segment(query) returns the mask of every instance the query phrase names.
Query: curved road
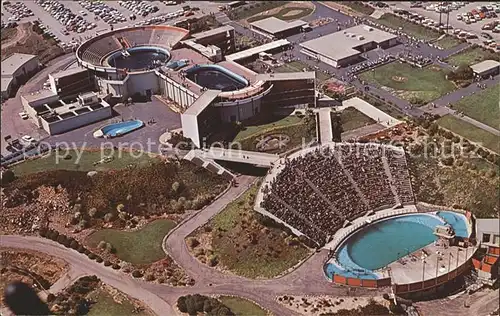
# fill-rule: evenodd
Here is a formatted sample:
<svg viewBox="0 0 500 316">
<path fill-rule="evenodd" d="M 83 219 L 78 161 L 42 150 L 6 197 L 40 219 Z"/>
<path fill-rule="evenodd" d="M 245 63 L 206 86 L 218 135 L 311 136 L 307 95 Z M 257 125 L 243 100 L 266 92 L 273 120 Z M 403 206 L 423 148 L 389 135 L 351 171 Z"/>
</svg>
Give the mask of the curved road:
<svg viewBox="0 0 500 316">
<path fill-rule="evenodd" d="M 184 239 L 194 230 L 204 224 L 212 217 L 249 188 L 255 180 L 255 177 L 241 176 L 237 180 L 238 187 L 232 187 L 216 201 L 189 219 L 172 230 L 166 239 L 164 246 L 170 256 L 192 277 L 197 281 L 193 287 L 174 287 L 146 282 L 132 278 L 121 271 L 117 271 L 91 260 L 86 256 L 45 238 L 26 236 L 14 236 L 4 235 L 0 237 L 0 244 L 4 247 L 28 249 L 43 252 L 65 260 L 69 264 L 74 275 L 74 279 L 82 275 L 96 275 L 105 283 L 145 303 L 158 315 L 172 315 L 177 313 L 172 307 L 180 295 L 197 293 L 204 294 L 228 294 L 240 296 L 253 300 L 277 315 L 298 315 L 275 301 L 276 296 L 285 294 L 294 295 L 308 294 L 313 295 L 347 295 L 347 288 L 335 286 L 328 282 L 323 275 L 322 268 L 327 256 L 327 252 L 323 251 L 313 255 L 291 273 L 279 278 L 267 280 L 254 280 L 220 272 L 201 263 L 190 254 Z M 379 291 L 363 289 L 357 289 L 356 295 L 378 295 Z"/>
</svg>

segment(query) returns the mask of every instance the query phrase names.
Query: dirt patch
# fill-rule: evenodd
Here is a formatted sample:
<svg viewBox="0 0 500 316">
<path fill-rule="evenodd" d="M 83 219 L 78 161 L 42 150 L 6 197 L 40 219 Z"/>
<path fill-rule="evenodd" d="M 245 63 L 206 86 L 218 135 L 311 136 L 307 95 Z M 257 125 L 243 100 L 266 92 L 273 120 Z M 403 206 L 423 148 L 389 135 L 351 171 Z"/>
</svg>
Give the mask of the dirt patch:
<svg viewBox="0 0 500 316">
<path fill-rule="evenodd" d="M 409 78 L 398 76 L 392 76 L 392 80 L 398 82 L 406 82 L 408 79 Z"/>
<path fill-rule="evenodd" d="M 41 290 L 41 287 L 47 289 L 59 279 L 68 269 L 67 263 L 59 259 L 45 254 L 33 251 L 20 251 L 3 248 L 0 251 L 0 286 L 3 290 L 6 285 L 14 281 L 21 281 L 34 286 L 35 290 Z"/>
</svg>

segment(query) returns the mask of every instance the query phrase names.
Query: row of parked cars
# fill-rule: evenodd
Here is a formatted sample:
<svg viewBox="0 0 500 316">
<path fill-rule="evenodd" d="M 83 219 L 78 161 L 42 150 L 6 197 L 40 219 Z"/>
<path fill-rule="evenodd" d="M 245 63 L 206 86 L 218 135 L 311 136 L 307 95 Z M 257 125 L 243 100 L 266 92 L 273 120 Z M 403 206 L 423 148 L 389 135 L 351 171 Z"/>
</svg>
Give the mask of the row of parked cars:
<svg viewBox="0 0 500 316">
<path fill-rule="evenodd" d="M 129 0 L 125 1 L 118 1 L 119 5 L 126 8 L 135 14 L 145 17 L 151 13 L 155 13 L 159 11 L 158 7 L 153 5 L 149 2 L 143 1 L 134 1 Z"/>
<path fill-rule="evenodd" d="M 80 33 L 90 30 L 98 26 L 94 23 L 91 23 L 84 19 L 82 15 L 77 15 L 68 8 L 61 3 L 55 0 L 36 0 L 36 3 L 40 5 L 44 10 L 48 12 L 57 20 L 64 26 L 66 31 L 62 31 L 66 36 L 68 31 L 74 31 Z"/>
<path fill-rule="evenodd" d="M 102 1 L 97 1 L 83 0 L 78 3 L 84 8 L 90 12 L 94 14 L 94 18 L 97 19 L 101 18 L 105 22 L 109 24 L 113 24 L 127 21 L 126 17 L 122 13 L 116 9 L 109 6 Z M 80 11 L 81 13 L 86 15 L 85 11 Z"/>
<path fill-rule="evenodd" d="M 482 6 L 465 13 L 457 15 L 457 20 L 460 20 L 467 24 L 475 23 L 488 18 L 494 18 L 498 17 L 497 13 L 500 13 L 500 6 L 494 6 L 496 7 L 490 6 Z"/>
<path fill-rule="evenodd" d="M 13 22 L 17 22 L 21 19 L 25 17 L 29 17 L 34 16 L 34 13 L 28 8 L 26 6 L 23 2 L 15 2 L 13 3 L 9 1 L 4 1 L 2 2 L 4 10 L 8 12 L 13 15 L 7 19 L 9 20 L 7 21 Z"/>
</svg>

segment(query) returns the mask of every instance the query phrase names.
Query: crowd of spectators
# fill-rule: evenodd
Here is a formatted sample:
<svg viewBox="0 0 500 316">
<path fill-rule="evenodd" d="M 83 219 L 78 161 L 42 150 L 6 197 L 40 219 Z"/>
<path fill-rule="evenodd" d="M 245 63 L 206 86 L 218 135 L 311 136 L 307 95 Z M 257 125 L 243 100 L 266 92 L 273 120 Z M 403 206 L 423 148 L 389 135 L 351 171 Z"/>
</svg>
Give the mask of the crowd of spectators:
<svg viewBox="0 0 500 316">
<path fill-rule="evenodd" d="M 348 75 L 355 74 L 362 72 L 388 62 L 392 61 L 394 58 L 392 55 L 388 54 L 389 55 L 385 55 L 381 56 L 374 60 L 369 59 L 365 61 L 355 65 L 349 68 L 347 72 Z"/>
<path fill-rule="evenodd" d="M 398 152 L 394 154 L 394 148 L 377 144 L 359 144 L 343 143 L 317 149 L 294 159 L 285 159 L 284 165 L 274 180 L 264 187 L 264 196 L 261 206 L 266 210 L 300 231 L 321 245 L 327 242 L 346 221 L 351 221 L 363 215 L 369 211 L 396 205 L 398 201 L 404 201 L 408 203 L 412 200 L 412 194 L 405 158 Z M 385 155 L 390 167 L 387 171 L 382 160 Z M 398 200 L 393 191 L 400 195 Z M 396 186 L 395 190 L 390 185 Z"/>
<path fill-rule="evenodd" d="M 398 53 L 397 57 L 401 60 L 419 67 L 423 67 L 432 63 L 433 61 L 430 57 L 426 57 L 424 56 L 411 53 L 412 52 L 404 51 L 406 52 L 402 52 Z"/>
</svg>

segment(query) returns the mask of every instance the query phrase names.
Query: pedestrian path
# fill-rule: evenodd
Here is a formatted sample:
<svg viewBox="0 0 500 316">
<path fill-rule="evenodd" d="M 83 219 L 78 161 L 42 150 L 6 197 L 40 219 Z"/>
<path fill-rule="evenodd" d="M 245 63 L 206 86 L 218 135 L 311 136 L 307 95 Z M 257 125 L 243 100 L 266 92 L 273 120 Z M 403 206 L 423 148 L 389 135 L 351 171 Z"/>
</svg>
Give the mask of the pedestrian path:
<svg viewBox="0 0 500 316">
<path fill-rule="evenodd" d="M 352 98 L 342 102 L 342 106 L 338 108 L 339 112 L 349 107 L 353 107 L 374 120 L 378 123 L 386 127 L 392 127 L 403 122 L 397 119 L 396 119 L 367 102 L 357 97 Z"/>
<path fill-rule="evenodd" d="M 318 120 L 320 135 L 320 142 L 321 144 L 325 144 L 333 141 L 333 133 L 332 129 L 331 114 L 330 116 L 331 111 L 330 108 L 322 108 L 318 110 L 319 116 Z"/>
</svg>

